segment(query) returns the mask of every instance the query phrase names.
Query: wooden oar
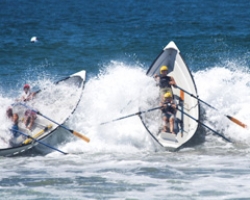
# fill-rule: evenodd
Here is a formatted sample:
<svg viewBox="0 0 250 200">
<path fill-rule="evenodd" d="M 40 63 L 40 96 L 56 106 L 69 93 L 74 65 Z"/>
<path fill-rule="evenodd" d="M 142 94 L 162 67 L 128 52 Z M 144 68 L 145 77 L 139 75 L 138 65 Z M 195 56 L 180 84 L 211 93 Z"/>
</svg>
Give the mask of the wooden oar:
<svg viewBox="0 0 250 200">
<path fill-rule="evenodd" d="M 47 131 L 52 128 L 52 124 L 49 125 L 45 127 L 34 135 L 32 136 L 35 138 L 37 138 Z M 31 143 L 32 140 L 33 139 L 30 138 L 26 139 L 23 143 L 24 145 L 27 144 Z"/>
<path fill-rule="evenodd" d="M 194 95 L 190 93 L 182 88 L 176 85 L 175 86 L 186 93 L 192 97 L 205 104 L 209 107 L 217 111 L 219 111 L 219 110 L 206 102 L 200 99 Z M 244 128 L 247 128 L 247 125 L 235 118 L 229 115 L 223 115 L 233 122 L 240 126 Z"/>
<path fill-rule="evenodd" d="M 74 130 L 72 130 L 62 125 L 46 116 L 39 112 L 40 111 L 35 110 L 29 106 L 23 103 L 18 103 L 21 105 L 33 111 L 39 115 L 45 118 L 61 127 L 67 130 L 73 134 L 74 135 L 82 139 L 87 142 L 91 141 L 90 140 L 89 138 L 81 134 Z"/>
<path fill-rule="evenodd" d="M 65 155 L 69 153 L 66 153 L 60 150 L 45 143 L 41 141 L 36 139 L 33 137 L 18 130 L 14 129 L 9 129 L 12 131 L 18 132 L 19 133 L 29 138 L 30 138 L 36 142 L 41 144 L 45 146 L 61 153 Z"/>
<path fill-rule="evenodd" d="M 226 141 L 231 143 L 231 141 L 227 138 L 213 129 L 206 125 L 202 122 L 200 120 L 196 119 L 187 113 L 177 107 L 177 109 L 185 115 L 192 119 L 203 126 L 210 130 L 220 137 L 224 139 Z"/>
<path fill-rule="evenodd" d="M 143 113 L 150 112 L 161 108 L 161 106 L 153 108 L 143 111 L 140 111 L 136 113 L 121 117 L 110 121 L 101 123 L 100 125 L 102 125 L 116 121 L 120 120 L 134 116 L 139 115 Z"/>
</svg>

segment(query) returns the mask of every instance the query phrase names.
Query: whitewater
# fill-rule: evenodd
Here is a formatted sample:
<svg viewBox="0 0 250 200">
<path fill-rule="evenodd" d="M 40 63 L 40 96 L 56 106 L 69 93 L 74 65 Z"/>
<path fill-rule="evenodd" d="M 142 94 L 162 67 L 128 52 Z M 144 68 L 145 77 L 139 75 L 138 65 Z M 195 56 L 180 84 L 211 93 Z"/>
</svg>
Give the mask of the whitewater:
<svg viewBox="0 0 250 200">
<path fill-rule="evenodd" d="M 138 107 L 157 97 L 158 89 L 153 79 L 145 75 L 146 71 L 140 63 L 133 65 L 118 61 L 112 61 L 102 67 L 98 75 L 89 77 L 86 83 L 82 98 L 75 112 L 64 125 L 90 138 L 90 143 L 86 143 L 62 129 L 56 131 L 48 144 L 71 154 L 64 156 L 58 152 L 54 152 L 40 145 L 22 156 L 10 158 L 1 158 L 1 184 L 0 189 L 2 198 L 7 197 L 11 194 L 12 198 L 25 199 L 44 198 L 48 195 L 52 198 L 60 198 L 69 197 L 69 190 L 71 199 L 89 199 L 104 198 L 121 199 L 121 197 L 133 199 L 165 199 L 166 195 L 171 199 L 180 199 L 185 198 L 200 199 L 201 196 L 208 199 L 231 199 L 248 197 L 247 186 L 250 182 L 249 170 L 250 132 L 227 119 L 224 115 L 230 115 L 250 125 L 250 115 L 248 111 L 248 104 L 250 96 L 249 87 L 249 71 L 243 66 L 239 66 L 232 61 L 192 73 L 197 86 L 199 98 L 217 108 L 218 112 L 201 104 L 203 117 L 202 122 L 230 139 L 234 143 L 228 143 L 210 131 L 206 130 L 205 141 L 194 142 L 176 152 L 169 152 L 155 144 L 151 137 L 144 128 L 139 118 L 135 116 L 103 125 L 100 123 L 138 112 Z M 10 125 L 3 110 L 1 117 L 1 138 L 8 138 L 8 131 L 4 131 Z M 1 107 L 6 109 L 16 96 L 4 97 L 1 93 Z M 40 80 L 34 83 L 38 87 L 49 80 Z M 19 193 L 14 192 L 18 188 Z"/>
</svg>

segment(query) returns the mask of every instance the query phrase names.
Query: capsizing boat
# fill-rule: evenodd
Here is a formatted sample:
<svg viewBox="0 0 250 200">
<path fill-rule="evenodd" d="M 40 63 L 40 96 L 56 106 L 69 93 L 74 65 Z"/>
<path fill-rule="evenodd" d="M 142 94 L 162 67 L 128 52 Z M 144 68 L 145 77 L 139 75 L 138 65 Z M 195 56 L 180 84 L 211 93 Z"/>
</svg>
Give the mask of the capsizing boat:
<svg viewBox="0 0 250 200">
<path fill-rule="evenodd" d="M 11 146 L 7 148 L 0 149 L 0 156 L 11 156 L 19 154 L 28 150 L 39 144 L 39 141 L 44 141 L 53 134 L 58 127 L 66 121 L 75 110 L 77 106 L 80 101 L 83 91 L 85 83 L 86 75 L 86 71 L 82 70 L 65 78 L 38 91 L 34 98 L 28 102 L 17 102 L 12 105 L 13 113 L 17 113 L 19 116 L 19 121 L 18 126 L 21 133 L 19 137 L 15 138 L 10 142 Z M 47 113 L 45 114 L 37 115 L 33 126 L 32 126 L 31 130 L 27 129 L 24 123 L 25 113 L 25 112 L 29 111 L 34 112 Z M 28 138 L 23 135 L 28 135 L 32 137 Z"/>
</svg>

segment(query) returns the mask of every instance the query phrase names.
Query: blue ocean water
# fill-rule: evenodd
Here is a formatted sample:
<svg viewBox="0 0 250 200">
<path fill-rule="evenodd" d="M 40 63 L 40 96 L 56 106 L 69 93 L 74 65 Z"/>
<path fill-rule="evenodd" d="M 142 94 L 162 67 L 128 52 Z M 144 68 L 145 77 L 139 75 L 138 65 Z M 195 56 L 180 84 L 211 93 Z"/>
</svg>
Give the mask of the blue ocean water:
<svg viewBox="0 0 250 200">
<path fill-rule="evenodd" d="M 77 155 L 64 156 L 41 147 L 31 154 L 10 158 L 0 158 L 0 185 L 1 199 L 248 199 L 249 171 L 250 132 L 229 121 L 223 114 L 232 115 L 250 125 L 250 116 L 248 112 L 250 96 L 250 72 L 250 4 L 248 0 L 224 0 L 217 2 L 209 0 L 201 1 L 194 0 L 188 1 L 151 1 L 103 1 L 69 0 L 59 1 L 38 0 L 34 1 L 19 0 L 15 1 L 1 0 L 0 5 L 0 67 L 1 131 L 1 137 L 5 137 L 5 109 L 21 91 L 23 84 L 27 82 L 35 88 L 41 86 L 47 81 L 56 81 L 64 77 L 84 69 L 87 73 L 87 80 L 82 100 L 74 115 L 68 120 L 67 125 L 87 135 L 91 140 L 90 144 L 83 143 L 62 130 L 52 139 L 51 144 L 69 153 L 77 153 Z M 121 112 L 125 115 L 135 112 L 140 103 L 140 91 L 147 90 L 150 98 L 150 81 L 145 75 L 146 71 L 163 47 L 172 40 L 176 43 L 182 54 L 194 77 L 200 98 L 220 109 L 216 112 L 203 105 L 206 113 L 204 122 L 233 140 L 235 144 L 229 144 L 207 131 L 206 141 L 184 148 L 177 152 L 166 152 L 155 145 L 136 117 L 102 127 L 95 126 L 98 123 L 119 117 Z M 31 44 L 30 39 L 35 35 L 39 41 Z"/>
</svg>

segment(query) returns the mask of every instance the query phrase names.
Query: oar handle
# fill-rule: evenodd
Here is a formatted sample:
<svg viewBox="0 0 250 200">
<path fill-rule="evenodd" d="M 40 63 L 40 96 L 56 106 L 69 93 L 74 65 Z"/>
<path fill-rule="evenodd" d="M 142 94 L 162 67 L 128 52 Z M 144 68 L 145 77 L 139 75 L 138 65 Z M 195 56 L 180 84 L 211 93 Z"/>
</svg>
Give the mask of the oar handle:
<svg viewBox="0 0 250 200">
<path fill-rule="evenodd" d="M 196 96 L 189 92 L 179 86 L 175 85 L 175 87 L 181 90 L 192 97 L 198 100 L 199 101 L 200 101 L 206 104 L 211 107 L 212 107 L 212 106 L 203 101 Z"/>
</svg>

